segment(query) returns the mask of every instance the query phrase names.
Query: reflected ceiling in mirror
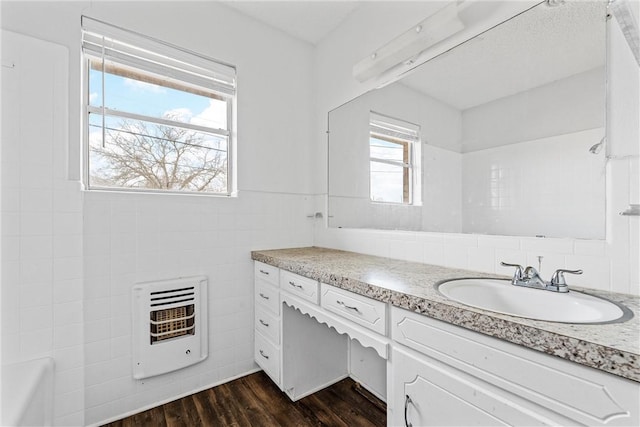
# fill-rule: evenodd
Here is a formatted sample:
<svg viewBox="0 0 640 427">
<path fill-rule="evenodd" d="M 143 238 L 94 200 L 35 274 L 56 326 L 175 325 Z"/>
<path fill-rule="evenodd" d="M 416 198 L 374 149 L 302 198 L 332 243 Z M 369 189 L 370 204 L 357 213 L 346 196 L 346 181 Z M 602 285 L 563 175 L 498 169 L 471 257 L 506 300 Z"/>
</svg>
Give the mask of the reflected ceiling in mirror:
<svg viewBox="0 0 640 427">
<path fill-rule="evenodd" d="M 543 3 L 491 29 L 418 67 L 393 84 L 366 93 L 329 113 L 329 227 L 385 229 L 460 233 L 604 239 L 605 230 L 605 150 L 589 150 L 605 139 L 605 115 L 606 1 L 568 1 L 559 7 L 550 7 Z M 419 132 L 419 140 L 403 139 L 408 130 Z"/>
</svg>

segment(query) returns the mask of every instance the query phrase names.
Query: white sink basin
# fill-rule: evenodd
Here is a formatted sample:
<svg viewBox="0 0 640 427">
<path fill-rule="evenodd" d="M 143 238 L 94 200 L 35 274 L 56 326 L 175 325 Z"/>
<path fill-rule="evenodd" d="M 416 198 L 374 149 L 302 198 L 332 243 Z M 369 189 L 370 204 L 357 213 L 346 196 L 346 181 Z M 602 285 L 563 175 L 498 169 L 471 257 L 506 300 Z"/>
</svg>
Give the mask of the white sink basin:
<svg viewBox="0 0 640 427">
<path fill-rule="evenodd" d="M 448 298 L 463 304 L 482 309 L 514 316 L 547 321 L 573 323 L 601 323 L 614 321 L 620 319 L 625 313 L 621 307 L 607 300 L 575 291 L 560 293 L 511 285 L 508 280 L 474 278 L 472 279 L 458 279 L 441 283 L 438 287 L 439 292 Z"/>
</svg>

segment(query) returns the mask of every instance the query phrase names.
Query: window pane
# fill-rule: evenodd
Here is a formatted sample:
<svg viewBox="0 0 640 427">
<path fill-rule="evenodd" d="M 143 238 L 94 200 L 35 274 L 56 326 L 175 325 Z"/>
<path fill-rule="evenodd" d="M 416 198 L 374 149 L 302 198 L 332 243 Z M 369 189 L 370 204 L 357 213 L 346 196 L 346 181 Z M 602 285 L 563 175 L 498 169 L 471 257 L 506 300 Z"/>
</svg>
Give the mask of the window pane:
<svg viewBox="0 0 640 427">
<path fill-rule="evenodd" d="M 392 165 L 385 163 L 370 161 L 370 196 L 372 201 L 380 202 L 399 203 L 404 203 L 404 182 L 405 168 L 401 166 Z"/>
<path fill-rule="evenodd" d="M 104 91 L 104 100 L 106 108 L 153 117 L 162 118 L 218 129 L 227 129 L 227 102 L 223 99 L 206 96 L 203 91 L 199 94 L 170 87 L 170 82 L 165 78 L 158 77 L 151 73 L 142 73 L 128 70 L 110 62 L 110 68 L 114 73 L 105 72 Z M 102 70 L 93 68 L 98 62 L 93 62 L 89 74 L 89 104 L 96 107 L 102 107 Z M 189 90 L 197 93 L 198 90 L 184 86 Z"/>
<path fill-rule="evenodd" d="M 105 117 L 105 140 L 103 146 L 102 135 L 102 116 L 97 114 L 89 114 L 89 182 L 90 186 L 140 188 L 190 191 L 202 191 L 223 193 L 227 192 L 227 162 L 228 142 L 227 138 L 172 126 L 161 125 L 143 121 L 110 117 Z"/>
<path fill-rule="evenodd" d="M 400 162 L 400 163 L 404 161 L 405 144 L 391 142 L 376 138 L 372 136 L 370 139 L 370 157 L 380 159 L 390 160 Z"/>
<path fill-rule="evenodd" d="M 89 105 L 97 107 L 102 107 L 102 73 L 91 68 L 89 70 L 89 81 L 88 79 L 89 87 Z"/>
</svg>

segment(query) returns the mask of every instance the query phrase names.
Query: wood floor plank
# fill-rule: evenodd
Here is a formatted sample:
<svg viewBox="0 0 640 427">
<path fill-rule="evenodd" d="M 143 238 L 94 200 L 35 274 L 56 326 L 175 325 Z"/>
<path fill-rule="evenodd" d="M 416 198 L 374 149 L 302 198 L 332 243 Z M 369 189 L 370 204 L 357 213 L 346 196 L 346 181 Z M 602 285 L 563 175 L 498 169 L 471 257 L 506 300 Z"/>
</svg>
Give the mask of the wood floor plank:
<svg viewBox="0 0 640 427">
<path fill-rule="evenodd" d="M 260 372 L 256 374 L 247 376 L 243 378 L 263 407 L 268 407 L 271 414 L 277 423 L 277 425 L 284 426 L 317 426 L 322 425 L 313 417 L 309 417 L 296 405 L 291 403 L 288 397 L 282 392 L 277 387 L 264 373 Z"/>
<path fill-rule="evenodd" d="M 229 390 L 234 397 L 239 407 L 244 415 L 248 420 L 251 426 L 270 426 L 277 425 L 277 421 L 273 416 L 270 411 L 265 411 L 263 406 L 252 392 L 248 383 L 242 379 L 229 383 Z"/>
<path fill-rule="evenodd" d="M 190 395 L 179 400 L 182 405 L 183 411 L 183 418 L 188 426 L 200 426 L 204 425 L 203 421 L 200 417 L 198 410 Z"/>
<path fill-rule="evenodd" d="M 167 427 L 189 427 L 184 417 L 183 406 L 182 408 L 181 400 L 178 400 L 162 405 L 163 406 Z"/>
<path fill-rule="evenodd" d="M 208 390 L 207 396 L 213 410 L 216 414 L 216 421 L 221 426 L 237 427 L 241 425 L 235 418 L 234 414 L 231 407 L 227 402 L 229 399 L 228 393 L 226 393 L 226 385 L 224 384 Z"/>
<path fill-rule="evenodd" d="M 297 404 L 304 408 L 305 412 L 316 417 L 322 426 L 351 427 L 334 411 L 335 405 L 334 407 L 335 402 L 331 402 L 328 405 L 325 399 L 323 399 L 323 395 L 318 392 L 303 399 L 297 402 Z"/>
<path fill-rule="evenodd" d="M 132 426 L 139 427 L 153 425 L 159 425 L 157 424 L 153 424 L 154 419 L 161 420 L 163 426 L 166 427 L 166 423 L 164 420 L 164 413 L 160 414 L 158 413 L 160 412 L 158 408 L 153 408 L 153 409 L 142 412 L 129 417 Z M 157 414 L 154 416 L 153 414 Z"/>
<path fill-rule="evenodd" d="M 386 413 L 374 404 L 366 397 L 355 390 L 356 384 L 348 378 L 337 383 L 333 386 L 322 391 L 324 393 L 332 396 L 337 405 L 336 413 L 340 414 L 343 419 L 356 427 L 360 425 L 365 426 L 378 423 L 381 416 Z M 372 394 L 369 398 L 373 399 L 375 398 Z M 352 416 L 346 418 L 347 413 Z"/>
<path fill-rule="evenodd" d="M 140 427 L 144 426 L 179 427 L 213 426 L 218 427 L 380 427 L 386 426 L 386 407 L 383 402 L 376 402 L 374 397 L 366 397 L 354 390 L 354 381 L 348 378 L 296 402 L 291 402 L 285 393 L 281 392 L 265 373 L 261 371 L 239 379 L 183 398 L 106 425 L 110 427 Z"/>
<path fill-rule="evenodd" d="M 207 392 L 203 391 L 187 397 L 191 399 L 198 413 L 199 417 L 205 424 L 207 420 L 217 420 L 216 414 L 212 407 L 207 397 Z"/>
</svg>

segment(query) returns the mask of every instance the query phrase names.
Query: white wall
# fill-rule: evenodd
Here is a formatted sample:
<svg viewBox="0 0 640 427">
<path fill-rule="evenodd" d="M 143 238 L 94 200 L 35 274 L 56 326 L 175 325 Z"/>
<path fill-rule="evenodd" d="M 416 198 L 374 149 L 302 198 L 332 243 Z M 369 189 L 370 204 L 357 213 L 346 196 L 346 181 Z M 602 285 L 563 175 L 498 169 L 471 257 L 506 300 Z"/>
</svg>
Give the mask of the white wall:
<svg viewBox="0 0 640 427">
<path fill-rule="evenodd" d="M 67 296 L 74 284 L 84 306 L 79 339 L 84 346 L 84 361 L 75 365 L 81 371 L 73 382 L 61 381 L 64 386 L 73 387 L 80 399 L 56 401 L 56 425 L 91 424 L 100 423 L 210 385 L 256 369 L 253 360 L 253 274 L 249 251 L 255 249 L 312 245 L 313 220 L 306 217 L 313 212 L 313 200 L 308 196 L 313 178 L 308 169 L 313 153 L 311 139 L 313 92 L 312 69 L 312 47 L 214 2 L 2 2 L 2 27 L 55 43 L 68 49 L 69 109 L 57 108 L 55 114 L 69 112 L 68 119 L 57 117 L 59 124 L 68 124 L 69 135 L 54 152 L 62 158 L 61 175 L 74 190 L 70 196 L 79 198 L 81 85 L 80 66 L 80 14 L 85 14 L 186 48 L 238 66 L 238 198 L 93 192 L 84 193 L 84 202 L 76 204 L 75 240 L 62 239 L 49 256 L 74 250 L 76 266 L 82 278 L 59 288 L 45 283 L 44 290 L 54 300 Z M 131 379 L 131 325 L 130 288 L 134 282 L 202 274 L 209 277 L 210 356 L 206 361 L 180 371 L 141 381 Z M 65 417 L 64 405 L 80 405 L 72 418 Z M 73 354 L 57 356 L 58 367 L 71 363 Z M 40 116 L 30 117 L 30 125 L 38 129 Z M 33 205 L 38 206 L 46 201 L 34 195 Z M 39 104 L 15 102 L 27 109 Z M 3 153 L 3 161 L 18 161 Z M 30 160 L 26 155 L 18 163 Z"/>
<path fill-rule="evenodd" d="M 630 288 L 629 293 L 640 294 L 640 218 L 618 215 L 631 204 L 640 204 L 640 70 L 624 37 L 615 19 L 611 19 L 609 38 L 610 48 L 608 52 L 608 88 L 609 94 L 607 116 L 608 143 L 605 149 L 612 158 L 608 161 L 607 190 L 607 239 L 606 256 L 611 260 L 611 286 L 615 289 L 617 284 L 629 284 Z M 635 14 L 636 22 L 640 22 L 640 1 L 632 0 L 630 3 Z"/>
<path fill-rule="evenodd" d="M 605 114 L 606 79 L 604 67 L 599 67 L 551 83 L 467 109 L 462 112 L 462 152 L 467 152 L 570 133 L 604 126 Z M 593 141 L 590 146 L 600 141 L 601 137 Z"/>
<path fill-rule="evenodd" d="M 76 424 L 82 422 L 84 396 L 82 298 L 82 205 L 78 184 L 66 180 L 65 146 L 68 133 L 66 118 L 68 105 L 68 51 L 64 47 L 2 30 L 2 154 L 1 221 L 2 251 L 1 265 L 2 321 L 2 364 L 13 363 L 41 357 L 52 357 L 56 360 L 54 414 L 58 424 Z"/>
<path fill-rule="evenodd" d="M 637 158 L 609 161 L 607 181 L 607 240 L 601 240 L 516 238 L 518 237 L 339 229 L 315 226 L 315 245 L 358 251 L 396 258 L 504 274 L 512 273 L 499 266 L 501 260 L 537 266 L 537 256 L 543 256 L 543 275 L 550 275 L 554 269 L 561 267 L 582 268 L 586 274 L 570 279 L 573 284 L 628 293 L 640 294 L 638 243 L 638 218 L 618 216 L 619 212 L 638 199 L 638 173 Z M 322 133 L 326 124 L 325 113 L 371 88 L 373 83 L 360 84 L 351 76 L 351 67 L 369 54 L 431 13 L 426 4 L 421 11 L 416 4 L 405 8 L 401 3 L 394 10 L 392 19 L 388 19 L 391 5 L 384 3 L 371 3 L 351 14 L 340 27 L 318 45 L 315 60 L 319 70 L 317 77 L 317 151 L 321 154 L 327 144 Z M 615 147 L 628 140 L 636 150 L 638 138 L 638 69 L 615 21 L 611 19 L 610 56 L 608 75 L 610 84 L 609 115 L 610 146 Z M 316 187 L 319 194 L 327 194 L 322 171 L 326 171 L 325 155 L 318 154 Z M 316 206 L 322 206 L 323 202 L 320 196 Z"/>
</svg>

